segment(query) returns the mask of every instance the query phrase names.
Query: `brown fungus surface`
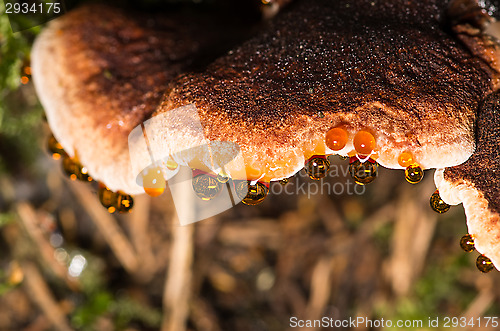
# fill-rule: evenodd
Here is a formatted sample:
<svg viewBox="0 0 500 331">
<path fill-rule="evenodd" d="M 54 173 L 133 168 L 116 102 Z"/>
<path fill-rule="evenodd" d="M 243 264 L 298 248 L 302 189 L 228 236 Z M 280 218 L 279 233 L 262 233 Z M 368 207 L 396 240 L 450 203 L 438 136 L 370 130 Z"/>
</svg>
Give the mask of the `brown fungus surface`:
<svg viewBox="0 0 500 331">
<path fill-rule="evenodd" d="M 231 45 L 248 33 L 251 19 L 241 20 L 237 23 L 228 19 L 220 19 L 219 14 L 177 8 L 156 13 L 137 11 L 97 4 L 91 4 L 80 7 L 49 23 L 35 42 L 32 52 L 33 78 L 38 95 L 44 107 L 54 135 L 71 157 L 76 155 L 89 170 L 95 179 L 104 181 L 113 190 L 131 191 L 136 178 L 131 172 L 127 138 L 133 128 L 150 117 L 160 102 L 169 82 L 182 72 L 197 70 L 224 52 Z"/>
<path fill-rule="evenodd" d="M 475 188 L 483 193 L 484 197 L 488 202 L 489 208 L 500 215 L 500 113 L 500 95 L 496 93 L 487 98 L 478 113 L 478 117 L 476 133 L 476 151 L 465 163 L 458 166 L 446 169 L 444 173 L 444 178 L 448 181 L 452 182 L 465 181 L 472 184 Z"/>
<path fill-rule="evenodd" d="M 440 1 L 422 1 L 409 3 L 402 1 L 337 1 L 316 0 L 293 3 L 286 12 L 279 15 L 270 27 L 258 36 L 211 64 L 204 72 L 184 75 L 175 80 L 156 115 L 193 102 L 198 109 L 209 140 L 225 140 L 238 143 L 248 164 L 254 162 L 267 179 L 281 177 L 269 169 L 292 155 L 311 155 L 316 145 L 330 128 L 337 125 L 345 125 L 352 135 L 364 127 L 377 134 L 379 161 L 384 166 L 398 169 L 397 156 L 404 150 L 412 150 L 423 168 L 451 166 L 462 163 L 472 154 L 474 147 L 473 129 L 476 111 L 481 100 L 494 90 L 499 75 L 494 67 L 497 53 L 491 50 L 490 62 L 481 57 L 485 48 L 495 49 L 496 45 L 487 45 L 481 36 L 468 36 L 466 30 L 461 33 L 469 37 L 467 45 L 455 36 L 446 14 L 447 3 Z M 297 160 L 295 168 L 290 166 L 280 174 L 290 176 L 304 160 Z M 345 155 L 353 146 L 349 143 L 345 150 L 338 153 Z"/>
</svg>

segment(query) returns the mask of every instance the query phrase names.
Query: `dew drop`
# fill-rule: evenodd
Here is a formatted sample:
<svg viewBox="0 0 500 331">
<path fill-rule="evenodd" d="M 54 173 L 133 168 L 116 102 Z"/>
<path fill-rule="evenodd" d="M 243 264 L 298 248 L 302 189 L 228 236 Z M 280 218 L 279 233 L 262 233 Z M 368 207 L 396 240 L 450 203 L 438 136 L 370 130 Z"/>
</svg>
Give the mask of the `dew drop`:
<svg viewBox="0 0 500 331">
<path fill-rule="evenodd" d="M 408 152 L 404 152 L 400 154 L 398 158 L 398 164 L 402 167 L 406 168 L 414 164 L 414 159 L 412 153 Z"/>
<path fill-rule="evenodd" d="M 121 192 L 114 192 L 110 190 L 104 185 L 100 183 L 98 192 L 98 196 L 101 203 L 107 209 L 109 213 L 113 213 L 117 211 L 121 213 L 128 212 L 132 211 L 133 205 L 133 199 L 131 196 Z"/>
<path fill-rule="evenodd" d="M 405 177 L 408 182 L 412 184 L 416 184 L 420 182 L 423 178 L 424 176 L 424 172 L 422 168 L 418 165 L 410 165 L 412 166 L 408 166 L 405 170 Z"/>
<path fill-rule="evenodd" d="M 258 182 L 254 184 L 250 181 L 239 181 L 235 183 L 235 189 L 238 196 L 244 204 L 253 206 L 262 203 L 268 194 L 269 189 L 263 182 Z"/>
<path fill-rule="evenodd" d="M 203 200 L 207 201 L 212 199 L 216 197 L 220 193 L 222 189 L 222 184 L 213 176 L 206 174 L 202 173 L 197 175 L 193 178 L 192 183 L 193 189 L 196 195 Z"/>
<path fill-rule="evenodd" d="M 132 196 L 119 192 L 118 193 L 118 203 L 116 207 L 116 210 L 121 213 L 129 212 L 132 210 L 133 206 L 133 200 Z"/>
<path fill-rule="evenodd" d="M 177 169 L 178 167 L 177 161 L 176 163 L 170 156 L 167 160 L 166 165 L 167 169 L 171 170 L 172 171 Z"/>
<path fill-rule="evenodd" d="M 217 180 L 218 181 L 223 184 L 227 183 L 229 180 L 230 179 L 228 174 L 223 170 L 221 170 L 218 174 L 216 178 Z"/>
<path fill-rule="evenodd" d="M 48 139 L 47 144 L 48 150 L 51 154 L 51 155 L 54 160 L 58 160 L 67 155 L 62 146 L 55 138 L 52 134 Z"/>
<path fill-rule="evenodd" d="M 348 134 L 346 130 L 341 128 L 333 128 L 328 131 L 325 137 L 325 143 L 327 147 L 334 151 L 338 151 L 344 148 L 346 145 L 348 141 Z"/>
<path fill-rule="evenodd" d="M 476 261 L 476 266 L 480 272 L 481 271 L 483 273 L 488 273 L 493 270 L 494 266 L 492 262 L 489 258 L 484 255 L 479 255 Z"/>
<path fill-rule="evenodd" d="M 350 174 L 357 184 L 361 185 L 365 185 L 370 183 L 374 181 L 377 175 L 378 163 L 371 159 L 370 159 L 365 162 L 361 162 L 357 157 L 352 157 L 349 168 Z"/>
<path fill-rule="evenodd" d="M 460 243 L 461 248 L 466 252 L 471 252 L 475 250 L 474 241 L 473 235 L 467 234 L 461 238 Z"/>
<path fill-rule="evenodd" d="M 439 190 L 436 190 L 432 195 L 430 199 L 430 205 L 433 210 L 438 213 L 443 213 L 447 212 L 450 208 L 450 205 L 449 205 L 442 200 L 439 194 Z"/>
<path fill-rule="evenodd" d="M 151 197 L 156 197 L 160 195 L 165 191 L 166 185 L 166 181 L 164 177 L 162 172 L 161 167 L 157 166 L 143 170 L 142 177 L 144 191 Z"/>
<path fill-rule="evenodd" d="M 330 163 L 326 157 L 324 156 L 322 156 L 316 155 L 312 157 L 307 161 L 306 162 L 305 169 L 311 179 L 315 180 L 319 180 L 326 177 L 329 169 L 330 167 Z"/>
<path fill-rule="evenodd" d="M 87 168 L 82 166 L 79 162 L 74 159 L 69 157 L 70 156 L 64 156 L 63 159 L 62 166 L 63 170 L 68 177 L 72 180 L 78 180 L 86 182 L 90 182 L 93 180 L 91 176 L 89 176 Z"/>
<path fill-rule="evenodd" d="M 374 137 L 370 132 L 361 130 L 363 131 L 361 131 L 357 132 L 355 136 L 354 135 L 353 144 L 355 149 L 358 154 L 363 155 L 370 155 L 374 150 L 376 146 L 376 142 Z"/>
</svg>

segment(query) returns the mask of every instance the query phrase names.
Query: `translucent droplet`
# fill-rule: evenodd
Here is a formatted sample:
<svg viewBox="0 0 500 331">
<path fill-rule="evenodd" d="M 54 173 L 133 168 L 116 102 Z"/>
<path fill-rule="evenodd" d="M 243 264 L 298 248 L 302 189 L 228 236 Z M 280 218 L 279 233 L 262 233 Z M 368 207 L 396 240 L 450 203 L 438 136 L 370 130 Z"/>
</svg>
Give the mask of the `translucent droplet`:
<svg viewBox="0 0 500 331">
<path fill-rule="evenodd" d="M 98 193 L 98 197 L 102 205 L 106 208 L 107 208 L 110 213 L 112 213 L 116 211 L 116 207 L 117 203 L 117 194 L 114 192 L 108 189 L 105 185 L 101 184 L 100 183 Z"/>
<path fill-rule="evenodd" d="M 412 166 L 408 166 L 405 170 L 405 177 L 408 182 L 412 184 L 416 184 L 420 182 L 423 178 L 424 176 L 424 172 L 422 168 L 418 165 L 410 165 Z"/>
<path fill-rule="evenodd" d="M 461 248 L 466 252 L 471 252 L 475 250 L 474 241 L 473 235 L 467 234 L 461 238 L 460 243 Z"/>
<path fill-rule="evenodd" d="M 121 213 L 130 212 L 133 208 L 133 200 L 132 196 L 119 192 L 118 193 L 118 203 L 116 207 L 116 210 Z"/>
<path fill-rule="evenodd" d="M 114 192 L 110 190 L 104 185 L 100 184 L 98 192 L 98 196 L 101 203 L 104 207 L 108 209 L 108 212 L 113 213 L 117 211 L 121 213 L 126 212 L 130 212 L 133 207 L 133 199 L 131 196 L 121 192 Z"/>
<path fill-rule="evenodd" d="M 142 174 L 143 187 L 146 193 L 152 197 L 156 197 L 160 195 L 165 191 L 166 185 L 166 181 L 164 177 L 160 166 L 149 168 L 144 170 Z"/>
<path fill-rule="evenodd" d="M 371 159 L 365 162 L 361 162 L 358 158 L 354 158 L 350 164 L 349 169 L 351 175 L 357 184 L 361 185 L 365 185 L 371 183 L 375 179 L 377 175 L 378 165 L 376 162 Z"/>
<path fill-rule="evenodd" d="M 77 161 L 67 156 L 64 156 L 63 159 L 62 166 L 64 171 L 68 177 L 72 180 L 77 180 L 77 179 L 81 181 L 89 182 L 93 180 L 92 177 L 89 176 L 87 168 L 83 166 Z"/>
<path fill-rule="evenodd" d="M 442 200 L 439 194 L 439 190 L 436 190 L 432 195 L 430 199 L 430 205 L 433 210 L 438 213 L 443 213 L 447 212 L 450 208 L 450 205 L 449 205 Z"/>
<path fill-rule="evenodd" d="M 373 152 L 376 147 L 376 141 L 374 137 L 370 132 L 366 131 L 358 131 L 354 137 L 353 142 L 354 147 L 357 153 L 361 155 L 369 155 Z"/>
<path fill-rule="evenodd" d="M 288 178 L 284 178 L 280 180 L 280 184 L 284 186 L 285 185 L 289 183 L 289 179 Z"/>
<path fill-rule="evenodd" d="M 311 179 L 315 180 L 319 180 L 327 176 L 328 171 L 330 167 L 330 163 L 326 157 L 324 156 L 319 156 L 317 155 L 312 157 L 306 162 L 305 169 Z"/>
<path fill-rule="evenodd" d="M 198 197 L 204 200 L 210 200 L 214 198 L 221 192 L 222 188 L 222 184 L 213 176 L 206 174 L 199 174 L 194 177 L 192 181 L 192 185 L 194 191 Z"/>
<path fill-rule="evenodd" d="M 415 163 L 414 160 L 412 153 L 408 152 L 404 152 L 400 154 L 398 158 L 398 164 L 403 167 L 406 168 L 414 164 Z"/>
<path fill-rule="evenodd" d="M 346 145 L 348 141 L 348 134 L 346 130 L 341 128 L 333 128 L 328 131 L 325 138 L 325 143 L 327 147 L 334 151 L 338 151 L 344 148 Z"/>
<path fill-rule="evenodd" d="M 172 170 L 172 171 L 177 169 L 178 165 L 177 162 L 175 162 L 170 156 L 167 160 L 167 161 L 166 165 L 167 169 Z"/>
<path fill-rule="evenodd" d="M 228 182 L 229 180 L 230 179 L 228 174 L 223 170 L 221 170 L 217 176 L 216 178 L 220 183 L 224 184 Z"/>
<path fill-rule="evenodd" d="M 62 146 L 55 138 L 52 134 L 48 139 L 47 143 L 48 149 L 51 154 L 51 155 L 54 160 L 58 160 L 67 155 Z"/>
<path fill-rule="evenodd" d="M 483 273 L 488 273 L 493 270 L 494 266 L 492 262 L 489 258 L 484 255 L 479 255 L 476 261 L 476 267 Z"/>
<path fill-rule="evenodd" d="M 266 197 L 269 191 L 268 187 L 264 184 L 260 182 L 253 184 L 249 181 L 237 181 L 235 185 L 236 192 L 239 198 L 242 199 L 242 202 L 247 205 L 256 205 L 262 203 Z"/>
</svg>

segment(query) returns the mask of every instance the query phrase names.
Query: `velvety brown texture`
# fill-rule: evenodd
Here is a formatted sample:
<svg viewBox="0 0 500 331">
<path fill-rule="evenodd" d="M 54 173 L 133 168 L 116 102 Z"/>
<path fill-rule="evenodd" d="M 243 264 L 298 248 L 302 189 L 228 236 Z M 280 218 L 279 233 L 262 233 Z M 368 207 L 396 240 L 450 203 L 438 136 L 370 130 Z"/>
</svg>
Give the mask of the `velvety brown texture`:
<svg viewBox="0 0 500 331">
<path fill-rule="evenodd" d="M 458 166 L 446 169 L 444 173 L 446 181 L 457 182 L 464 180 L 474 184 L 475 188 L 482 192 L 489 205 L 489 209 L 500 214 L 500 93 L 491 94 L 479 109 L 476 133 L 477 141 L 477 147 L 475 152 L 467 162 Z"/>
<path fill-rule="evenodd" d="M 287 12 L 280 16 L 268 30 L 215 62 L 202 73 L 183 76 L 175 81 L 172 90 L 157 112 L 162 112 L 189 103 L 195 103 L 200 110 L 209 139 L 226 139 L 244 144 L 285 144 L 307 125 L 321 131 L 328 130 L 330 117 L 321 115 L 356 113 L 358 107 L 371 103 L 378 103 L 397 110 L 395 114 L 383 107 L 375 111 L 357 114 L 374 131 L 388 129 L 407 133 L 417 145 L 419 135 L 434 135 L 449 139 L 472 129 L 476 110 L 481 99 L 492 90 L 492 78 L 497 75 L 486 62 L 473 55 L 446 27 L 446 1 L 347 1 L 311 0 L 293 3 Z M 241 138 L 251 130 L 253 137 L 266 137 L 250 140 Z M 305 124 L 303 115 L 308 116 L 311 121 Z"/>
<path fill-rule="evenodd" d="M 189 70 L 194 70 L 205 65 L 223 52 L 235 37 L 235 29 L 228 33 L 224 33 L 227 26 L 216 17 L 189 12 L 177 11 L 157 13 L 147 13 L 99 5 L 83 7 L 69 14 L 64 19 L 60 29 L 68 61 L 63 60 L 70 74 L 68 78 L 79 85 L 80 89 L 75 96 L 80 100 L 89 104 L 89 108 L 100 108 L 93 117 L 95 127 L 104 127 L 110 123 L 114 123 L 115 128 L 121 132 L 122 140 L 126 138 L 131 129 L 149 117 L 156 108 L 169 82 L 180 73 Z M 71 60 L 74 54 L 85 55 L 86 59 L 91 59 L 92 63 L 80 63 Z M 115 126 L 120 120 L 124 124 Z"/>
</svg>

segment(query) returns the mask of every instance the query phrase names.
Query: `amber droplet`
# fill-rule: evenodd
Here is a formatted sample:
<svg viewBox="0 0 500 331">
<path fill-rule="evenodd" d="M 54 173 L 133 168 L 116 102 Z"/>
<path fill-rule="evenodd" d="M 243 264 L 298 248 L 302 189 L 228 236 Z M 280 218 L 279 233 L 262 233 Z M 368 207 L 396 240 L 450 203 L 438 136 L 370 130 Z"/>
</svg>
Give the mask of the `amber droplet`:
<svg viewBox="0 0 500 331">
<path fill-rule="evenodd" d="M 357 157 L 353 157 L 350 164 L 349 169 L 351 175 L 357 184 L 361 185 L 365 185 L 371 183 L 375 179 L 377 175 L 378 163 L 371 159 L 370 159 L 365 162 L 361 162 Z"/>
<path fill-rule="evenodd" d="M 476 267 L 483 273 L 488 273 L 493 270 L 494 266 L 492 262 L 489 258 L 484 255 L 479 255 L 476 261 Z"/>
<path fill-rule="evenodd" d="M 471 252 L 475 250 L 474 241 L 473 235 L 467 234 L 461 238 L 460 243 L 461 248 L 466 252 Z"/>
<path fill-rule="evenodd" d="M 289 178 L 282 178 L 284 179 L 280 180 L 280 184 L 283 185 L 283 186 L 288 184 L 289 182 Z"/>
<path fill-rule="evenodd" d="M 416 184 L 420 182 L 423 178 L 424 176 L 424 172 L 422 168 L 418 165 L 411 165 L 406 168 L 405 173 L 405 177 L 408 182 L 412 184 Z"/>
<path fill-rule="evenodd" d="M 438 213 L 443 213 L 447 212 L 450 208 L 450 205 L 449 205 L 442 200 L 439 194 L 439 190 L 436 190 L 432 195 L 430 199 L 430 205 L 433 210 Z"/>
<path fill-rule="evenodd" d="M 220 171 L 222 172 L 219 172 L 216 178 L 217 180 L 218 181 L 223 184 L 227 183 L 229 180 L 230 179 L 228 174 L 223 170 Z"/>
<path fill-rule="evenodd" d="M 244 204 L 253 206 L 262 203 L 266 197 L 270 189 L 262 182 L 258 182 L 254 184 L 250 181 L 240 181 L 235 183 L 235 187 L 237 195 L 241 199 Z"/>
<path fill-rule="evenodd" d="M 370 132 L 366 131 L 358 131 L 354 137 L 353 142 L 354 147 L 357 153 L 361 155 L 370 155 L 374 150 L 376 146 L 376 142 L 374 137 Z"/>
<path fill-rule="evenodd" d="M 142 174 L 143 186 L 144 189 L 147 194 L 152 197 L 156 197 L 160 195 L 165 191 L 166 185 L 166 181 L 164 177 L 160 166 L 149 168 L 144 170 Z"/>
<path fill-rule="evenodd" d="M 348 141 L 348 134 L 346 130 L 341 128 L 333 128 L 328 131 L 325 138 L 325 143 L 327 147 L 334 151 L 338 151 L 344 148 L 346 145 Z"/>
<path fill-rule="evenodd" d="M 51 153 L 52 157 L 54 160 L 58 160 L 62 157 L 67 155 L 62 146 L 55 138 L 52 134 L 48 139 L 47 145 L 48 147 L 49 152 Z"/>
<path fill-rule="evenodd" d="M 178 165 L 177 162 L 175 162 L 170 156 L 167 160 L 166 167 L 167 165 L 167 169 L 172 170 L 172 171 L 177 169 Z"/>
<path fill-rule="evenodd" d="M 203 200 L 210 200 L 214 198 L 221 192 L 222 188 L 222 184 L 213 176 L 206 174 L 202 173 L 197 175 L 193 177 L 192 183 L 193 189 L 197 196 Z"/>
<path fill-rule="evenodd" d="M 412 153 L 408 152 L 404 152 L 400 154 L 398 158 L 398 164 L 402 167 L 406 168 L 414 164 L 415 163 L 414 160 Z"/>
<path fill-rule="evenodd" d="M 89 176 L 87 168 L 83 166 L 77 161 L 74 159 L 67 156 L 66 155 L 63 159 L 62 166 L 64 171 L 71 180 L 77 180 L 77 179 L 81 181 L 89 182 L 93 180 L 92 177 Z"/>
<path fill-rule="evenodd" d="M 118 196 L 117 203 L 118 201 L 116 208 L 118 212 L 122 213 L 131 211 L 133 207 L 133 200 L 132 196 L 119 192 L 118 191 Z"/>
<path fill-rule="evenodd" d="M 117 199 L 117 194 L 114 192 L 108 189 L 105 185 L 101 184 L 100 183 L 98 193 L 98 197 L 102 205 L 106 208 L 107 208 L 110 213 L 112 213 L 116 211 Z"/>
<path fill-rule="evenodd" d="M 308 160 L 307 160 L 305 165 L 305 169 L 311 179 L 315 180 L 319 180 L 327 176 L 328 171 L 330 167 L 330 163 L 326 157 L 324 156 L 315 155 Z"/>
<path fill-rule="evenodd" d="M 100 183 L 98 192 L 98 196 L 101 203 L 107 209 L 109 213 L 113 213 L 116 211 L 122 213 L 131 211 L 133 207 L 133 199 L 131 196 L 121 192 L 114 192 L 110 190 L 104 185 Z"/>
</svg>

